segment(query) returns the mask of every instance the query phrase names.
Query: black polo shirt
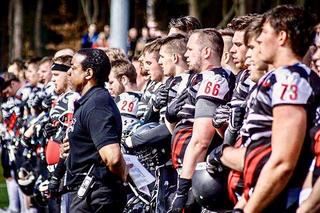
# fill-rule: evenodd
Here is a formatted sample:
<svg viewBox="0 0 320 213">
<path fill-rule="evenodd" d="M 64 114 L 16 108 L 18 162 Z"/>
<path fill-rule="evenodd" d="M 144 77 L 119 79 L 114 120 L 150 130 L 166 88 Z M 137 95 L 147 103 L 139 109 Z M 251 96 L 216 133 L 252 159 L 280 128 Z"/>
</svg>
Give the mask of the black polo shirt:
<svg viewBox="0 0 320 213">
<path fill-rule="evenodd" d="M 122 129 L 120 113 L 115 103 L 107 90 L 102 87 L 93 87 L 75 103 L 74 116 L 72 124 L 68 134 L 70 146 L 70 152 L 67 161 L 67 186 L 79 186 L 84 178 L 83 174 L 87 172 L 92 165 L 95 164 L 95 171 L 99 171 L 98 177 L 103 178 L 116 176 L 110 172 L 102 161 L 100 156 L 98 150 L 107 145 L 120 142 Z"/>
</svg>

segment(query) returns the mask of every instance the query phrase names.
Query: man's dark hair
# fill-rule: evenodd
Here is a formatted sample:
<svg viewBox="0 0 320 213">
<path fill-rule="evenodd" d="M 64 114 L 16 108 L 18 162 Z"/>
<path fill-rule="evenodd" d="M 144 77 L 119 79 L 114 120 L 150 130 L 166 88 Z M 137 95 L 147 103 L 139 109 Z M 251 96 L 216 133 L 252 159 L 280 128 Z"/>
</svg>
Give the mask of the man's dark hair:
<svg viewBox="0 0 320 213">
<path fill-rule="evenodd" d="M 179 34 L 172 34 L 172 35 L 164 37 L 165 38 L 162 38 L 160 43 L 162 44 L 160 45 L 165 45 L 167 43 L 171 42 L 172 40 L 179 39 L 185 39 L 187 40 L 185 35 Z"/>
<path fill-rule="evenodd" d="M 72 56 L 70 55 L 62 55 L 57 57 L 56 57 L 52 59 L 53 63 L 63 64 L 69 66 L 71 66 Z"/>
<path fill-rule="evenodd" d="M 180 34 L 172 34 L 172 35 L 165 37 L 161 40 L 161 46 L 165 46 L 171 53 L 177 53 L 181 55 L 184 59 L 184 53 L 186 52 L 187 48 L 187 43 L 188 39 L 184 35 Z"/>
<path fill-rule="evenodd" d="M 254 37 L 258 37 L 260 35 L 262 28 L 262 16 L 260 16 L 258 17 L 252 21 L 246 29 L 244 35 L 244 42 L 245 46 L 248 46 L 249 40 Z"/>
<path fill-rule="evenodd" d="M 18 68 L 19 71 L 27 69 L 26 65 L 25 67 L 25 62 L 23 60 L 19 59 L 14 59 L 10 65 L 16 64 Z"/>
<path fill-rule="evenodd" d="M 41 61 L 41 57 L 35 57 L 31 58 L 25 61 L 27 62 L 25 63 L 26 67 L 27 67 L 32 64 L 36 67 L 37 70 L 39 66 L 39 62 Z"/>
<path fill-rule="evenodd" d="M 245 30 L 252 21 L 256 18 L 258 14 L 249 14 L 247 15 L 241 16 L 233 18 L 229 24 L 226 26 L 234 31 L 241 31 Z"/>
<path fill-rule="evenodd" d="M 7 88 L 7 87 L 11 85 L 11 82 L 20 82 L 20 80 L 12 73 L 7 72 L 3 73 L 1 78 L 3 79 L 3 83 L 2 81 L 1 87 L 0 89 L 3 90 Z"/>
<path fill-rule="evenodd" d="M 48 56 L 43 57 L 40 61 L 39 64 L 40 65 L 44 63 L 48 63 L 46 62 L 52 63 L 52 57 Z"/>
<path fill-rule="evenodd" d="M 225 27 L 227 28 L 220 29 L 218 30 L 222 37 L 223 36 L 228 36 L 233 37 L 234 36 L 234 32 L 231 28 Z"/>
<path fill-rule="evenodd" d="M 307 11 L 302 7 L 294 5 L 280 5 L 266 12 L 263 16 L 262 24 L 268 22 L 274 30 L 278 33 L 281 31 L 285 31 L 288 35 L 292 51 L 298 56 L 303 57 L 307 51 L 310 45 L 312 44 L 314 36 L 315 17 Z"/>
<path fill-rule="evenodd" d="M 131 60 L 133 62 L 134 61 L 138 61 L 140 56 L 138 55 L 134 55 Z"/>
<path fill-rule="evenodd" d="M 84 48 L 80 50 L 76 53 L 85 56 L 85 59 L 81 62 L 82 70 L 86 70 L 90 68 L 93 70 L 93 76 L 95 79 L 98 86 L 104 86 L 104 83 L 108 81 L 108 77 L 110 73 L 111 67 L 109 59 L 103 50 L 98 49 Z"/>
<path fill-rule="evenodd" d="M 142 53 L 144 54 L 148 52 L 149 53 L 156 53 L 157 57 L 157 61 L 159 58 L 159 52 L 161 45 L 161 38 L 158 38 L 152 41 L 153 42 L 146 43 L 144 49 L 143 47 Z"/>
<path fill-rule="evenodd" d="M 190 32 L 190 36 L 191 35 L 195 33 L 199 33 L 199 41 L 201 44 L 205 44 L 208 45 L 216 52 L 217 56 L 221 58 L 223 53 L 224 44 L 223 39 L 219 31 L 213 28 L 206 28 L 204 29 L 198 29 Z"/>
<path fill-rule="evenodd" d="M 192 30 L 199 29 L 201 28 L 201 24 L 199 20 L 197 18 L 190 16 L 183 16 L 185 17 L 175 18 L 171 19 L 169 24 L 169 28 L 173 28 L 173 27 L 178 29 L 186 33 L 190 32 Z"/>
<path fill-rule="evenodd" d="M 137 75 L 135 67 L 134 67 L 130 61 L 126 60 L 120 60 L 113 61 L 112 65 L 111 72 L 113 72 L 117 78 L 121 78 L 121 76 L 127 76 L 127 79 L 128 77 L 130 83 L 136 83 L 136 79 Z"/>
</svg>

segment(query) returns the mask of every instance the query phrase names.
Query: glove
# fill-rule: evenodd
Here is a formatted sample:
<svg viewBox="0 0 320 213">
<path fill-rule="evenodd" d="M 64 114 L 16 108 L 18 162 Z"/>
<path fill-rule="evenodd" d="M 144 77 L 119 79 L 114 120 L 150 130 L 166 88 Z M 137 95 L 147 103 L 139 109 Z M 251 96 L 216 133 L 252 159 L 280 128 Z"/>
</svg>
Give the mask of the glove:
<svg viewBox="0 0 320 213">
<path fill-rule="evenodd" d="M 188 94 L 185 90 L 178 98 L 173 100 L 169 106 L 167 107 L 166 114 L 166 118 L 170 123 L 174 123 L 178 121 L 179 119 L 178 115 L 177 117 L 179 110 L 180 112 L 182 108 L 185 104 L 185 102 L 188 96 Z"/>
<path fill-rule="evenodd" d="M 25 148 L 29 148 L 31 145 L 31 138 L 24 136 L 23 135 L 20 141 L 23 147 L 24 146 Z"/>
<path fill-rule="evenodd" d="M 54 135 L 55 135 L 58 129 L 58 127 L 54 126 L 50 123 L 48 123 L 44 126 L 44 130 L 43 133 L 44 137 L 49 138 Z"/>
<path fill-rule="evenodd" d="M 123 145 L 126 146 L 124 147 L 128 149 L 133 148 L 133 146 L 131 136 L 130 136 L 125 139 Z"/>
<path fill-rule="evenodd" d="M 191 179 L 187 179 L 179 177 L 178 180 L 178 185 L 177 189 L 176 194 L 172 202 L 172 205 L 169 211 L 167 212 L 174 213 L 181 213 L 187 202 L 188 198 L 188 193 L 191 188 L 192 183 Z"/>
<path fill-rule="evenodd" d="M 43 98 L 39 96 L 35 96 L 33 100 L 32 101 L 31 105 L 32 107 L 42 109 L 42 104 Z"/>
<path fill-rule="evenodd" d="M 216 128 L 220 128 L 224 123 L 228 122 L 230 113 L 230 107 L 226 105 L 219 105 L 221 106 L 217 107 L 216 112 L 215 114 L 212 122 L 214 127 Z"/>
<path fill-rule="evenodd" d="M 212 175 L 223 172 L 224 168 L 223 163 L 222 165 L 221 158 L 223 153 L 223 149 L 230 145 L 227 144 L 221 144 L 221 145 L 212 150 L 210 154 L 208 156 L 206 160 L 206 170 Z"/>
<path fill-rule="evenodd" d="M 167 105 L 168 99 L 168 89 L 165 87 L 163 87 L 157 92 L 155 100 L 153 102 L 153 107 L 158 110 L 159 110 Z"/>
<path fill-rule="evenodd" d="M 60 182 L 60 180 L 54 176 L 52 176 L 49 182 L 48 186 L 48 190 L 51 195 L 56 196 L 59 194 Z"/>
<path fill-rule="evenodd" d="M 245 112 L 245 108 L 241 106 L 234 106 L 236 107 L 231 107 L 230 116 L 229 124 L 228 129 L 229 127 L 231 131 L 237 132 L 241 127 L 243 123 Z"/>
<path fill-rule="evenodd" d="M 238 135 L 238 131 L 235 131 L 231 129 L 230 124 L 229 124 L 227 129 L 226 130 L 224 134 L 224 138 L 223 143 L 225 144 L 229 144 L 230 146 L 234 146 L 237 140 Z"/>
<path fill-rule="evenodd" d="M 42 102 L 42 108 L 43 110 L 47 110 L 51 107 L 52 103 L 52 97 L 50 96 L 45 98 L 44 98 Z"/>
</svg>

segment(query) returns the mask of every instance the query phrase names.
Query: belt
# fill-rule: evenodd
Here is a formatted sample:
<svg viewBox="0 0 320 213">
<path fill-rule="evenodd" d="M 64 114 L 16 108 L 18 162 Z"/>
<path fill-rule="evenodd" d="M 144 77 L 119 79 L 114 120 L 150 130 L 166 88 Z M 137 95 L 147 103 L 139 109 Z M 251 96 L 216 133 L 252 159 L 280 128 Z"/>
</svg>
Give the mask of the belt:
<svg viewBox="0 0 320 213">
<path fill-rule="evenodd" d="M 65 186 L 64 185 L 63 192 L 67 193 L 68 192 L 73 192 L 78 191 L 78 190 L 80 186 Z"/>
</svg>

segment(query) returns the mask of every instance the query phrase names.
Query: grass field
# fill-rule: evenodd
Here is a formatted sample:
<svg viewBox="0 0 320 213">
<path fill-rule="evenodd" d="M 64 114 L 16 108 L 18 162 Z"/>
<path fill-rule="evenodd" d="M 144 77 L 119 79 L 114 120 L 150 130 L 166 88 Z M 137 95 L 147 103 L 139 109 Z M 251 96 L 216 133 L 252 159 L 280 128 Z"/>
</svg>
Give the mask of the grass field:
<svg viewBox="0 0 320 213">
<path fill-rule="evenodd" d="M 6 186 L 5 181 L 2 174 L 2 168 L 0 165 L 0 208 L 7 207 L 8 205 L 8 201 L 7 190 Z"/>
</svg>

